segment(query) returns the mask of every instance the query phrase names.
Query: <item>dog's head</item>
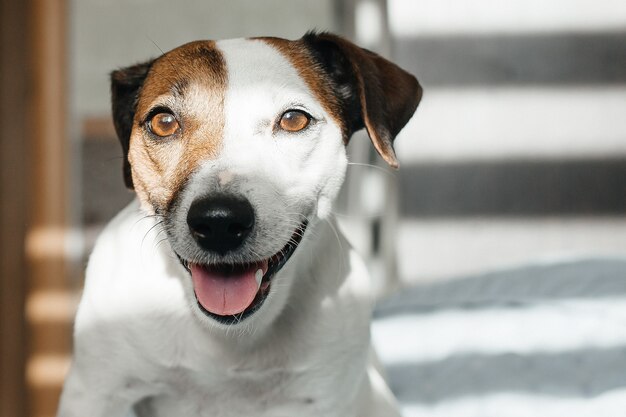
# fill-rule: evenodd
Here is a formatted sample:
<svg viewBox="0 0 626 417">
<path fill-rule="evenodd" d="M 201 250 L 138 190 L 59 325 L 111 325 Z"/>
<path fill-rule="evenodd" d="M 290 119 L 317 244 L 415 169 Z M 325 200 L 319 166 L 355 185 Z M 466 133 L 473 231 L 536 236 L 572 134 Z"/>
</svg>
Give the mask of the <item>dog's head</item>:
<svg viewBox="0 0 626 417">
<path fill-rule="evenodd" d="M 413 114 L 421 97 L 421 88 L 415 78 L 392 63 L 337 36 L 311 33 L 296 41 L 270 38 L 191 42 L 175 49 L 154 60 L 112 72 L 112 101 L 114 123 L 124 151 L 124 177 L 127 186 L 135 190 L 144 210 L 161 217 L 170 245 L 190 274 L 188 293 L 197 300 L 198 311 L 221 325 L 235 324 L 257 312 L 272 293 L 272 279 L 291 257 L 312 223 L 329 215 L 331 205 L 343 181 L 347 163 L 345 145 L 353 132 L 365 127 L 377 151 L 393 167 L 398 166 L 391 143 Z"/>
</svg>

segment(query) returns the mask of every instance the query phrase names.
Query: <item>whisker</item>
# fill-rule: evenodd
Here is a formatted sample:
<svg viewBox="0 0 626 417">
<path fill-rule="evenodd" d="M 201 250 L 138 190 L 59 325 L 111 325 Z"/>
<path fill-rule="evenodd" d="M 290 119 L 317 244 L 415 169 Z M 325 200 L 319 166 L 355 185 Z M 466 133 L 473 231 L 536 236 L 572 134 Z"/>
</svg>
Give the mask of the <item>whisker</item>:
<svg viewBox="0 0 626 417">
<path fill-rule="evenodd" d="M 352 162 L 348 162 L 347 166 L 352 167 L 362 167 L 373 168 L 387 175 L 391 178 L 395 178 L 395 174 L 391 171 L 389 169 L 385 168 L 372 164 L 364 163 Z"/>
<path fill-rule="evenodd" d="M 154 40 L 150 37 L 146 35 L 146 38 L 162 53 L 160 54 L 165 54 L 165 53 Z"/>
<path fill-rule="evenodd" d="M 161 221 L 160 221 L 156 223 L 148 229 L 148 230 L 144 235 L 142 239 L 141 246 L 143 248 L 144 243 L 146 239 L 150 233 L 152 231 L 156 228 L 161 226 L 164 222 L 162 219 Z M 157 235 L 158 237 L 158 232 Z"/>
<path fill-rule="evenodd" d="M 374 215 L 356 214 L 340 213 L 335 211 L 331 211 L 331 213 L 337 217 L 346 218 L 350 218 L 363 219 L 367 220 L 368 219 L 376 219 L 381 217 L 381 215 L 377 215 L 373 214 Z"/>
</svg>

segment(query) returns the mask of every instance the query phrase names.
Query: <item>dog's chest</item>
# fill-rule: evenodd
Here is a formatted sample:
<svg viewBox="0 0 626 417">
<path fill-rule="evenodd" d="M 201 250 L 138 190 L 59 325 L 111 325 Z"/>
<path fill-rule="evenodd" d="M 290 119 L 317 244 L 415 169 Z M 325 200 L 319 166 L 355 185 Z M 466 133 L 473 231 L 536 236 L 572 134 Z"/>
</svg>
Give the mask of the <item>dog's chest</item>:
<svg viewBox="0 0 626 417">
<path fill-rule="evenodd" d="M 174 415 L 182 417 L 239 417 L 243 415 L 261 417 L 299 416 L 297 417 L 319 416 L 321 410 L 327 409 L 334 399 L 333 392 L 325 392 L 323 384 L 314 383 L 309 372 L 304 371 L 279 369 L 260 372 L 237 370 L 230 371 L 227 376 L 222 375 L 218 378 L 208 378 L 184 372 L 178 372 L 170 378 L 168 385 L 170 391 L 143 401 L 137 408 L 138 417 L 170 417 Z"/>
</svg>

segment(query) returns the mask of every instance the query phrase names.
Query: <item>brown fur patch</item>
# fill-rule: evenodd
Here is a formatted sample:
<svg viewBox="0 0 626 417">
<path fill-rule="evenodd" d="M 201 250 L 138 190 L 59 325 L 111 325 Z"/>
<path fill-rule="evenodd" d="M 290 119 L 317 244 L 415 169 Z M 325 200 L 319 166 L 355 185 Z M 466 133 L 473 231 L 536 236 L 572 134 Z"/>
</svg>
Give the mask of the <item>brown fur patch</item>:
<svg viewBox="0 0 626 417">
<path fill-rule="evenodd" d="M 339 125 L 344 133 L 344 140 L 347 141 L 345 121 L 342 116 L 341 106 L 337 97 L 333 92 L 330 81 L 323 71 L 320 70 L 316 62 L 308 49 L 301 39 L 297 40 L 288 40 L 280 38 L 270 37 L 253 38 L 267 43 L 279 51 L 296 69 L 299 75 L 304 79 L 308 86 L 322 104 L 324 108 Z"/>
<path fill-rule="evenodd" d="M 227 71 L 223 56 L 212 41 L 199 41 L 186 44 L 167 53 L 154 62 L 139 94 L 130 142 L 129 155 L 135 189 L 143 205 L 161 213 L 167 211 L 188 178 L 204 160 L 217 158 L 221 146 L 224 128 L 224 99 L 227 86 Z M 181 127 L 180 131 L 171 137 L 161 138 L 151 135 L 147 129 L 146 122 L 152 110 L 158 107 L 168 108 L 175 114 Z"/>
</svg>

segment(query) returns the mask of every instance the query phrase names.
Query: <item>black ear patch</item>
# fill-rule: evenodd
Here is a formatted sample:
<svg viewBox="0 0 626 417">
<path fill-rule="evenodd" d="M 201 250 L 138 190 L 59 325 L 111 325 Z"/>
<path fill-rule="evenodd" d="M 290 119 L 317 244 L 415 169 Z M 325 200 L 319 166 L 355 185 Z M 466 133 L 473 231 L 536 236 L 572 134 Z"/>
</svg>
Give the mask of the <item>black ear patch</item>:
<svg viewBox="0 0 626 417">
<path fill-rule="evenodd" d="M 341 37 L 327 33 L 308 33 L 301 39 L 312 53 L 314 58 L 328 75 L 333 84 L 334 91 L 341 103 L 348 129 L 348 136 L 360 129 L 365 127 L 376 150 L 390 166 L 396 168 L 398 164 L 393 147 L 393 140 L 413 115 L 422 97 L 422 89 L 415 77 L 389 61 L 370 51 L 359 47 Z"/>
<path fill-rule="evenodd" d="M 114 126 L 123 150 L 123 172 L 125 184 L 128 188 L 133 189 L 133 184 L 130 164 L 128 157 L 130 139 L 136 108 L 138 95 L 143 85 L 145 79 L 154 61 L 150 61 L 114 71 L 110 74 L 111 86 L 112 112 Z"/>
</svg>

